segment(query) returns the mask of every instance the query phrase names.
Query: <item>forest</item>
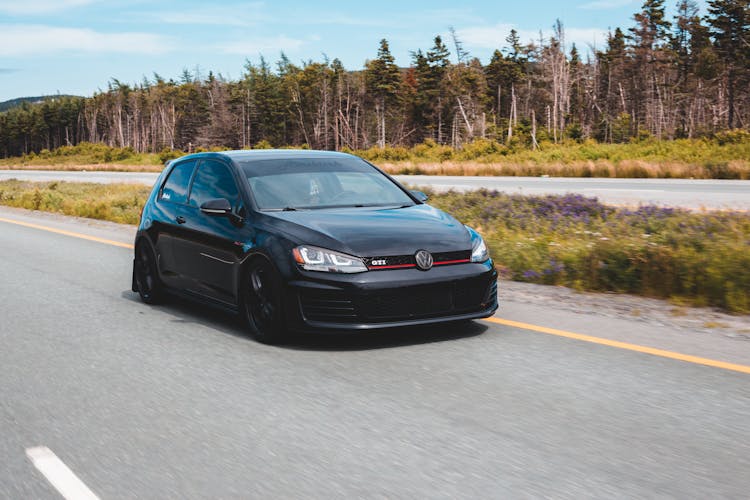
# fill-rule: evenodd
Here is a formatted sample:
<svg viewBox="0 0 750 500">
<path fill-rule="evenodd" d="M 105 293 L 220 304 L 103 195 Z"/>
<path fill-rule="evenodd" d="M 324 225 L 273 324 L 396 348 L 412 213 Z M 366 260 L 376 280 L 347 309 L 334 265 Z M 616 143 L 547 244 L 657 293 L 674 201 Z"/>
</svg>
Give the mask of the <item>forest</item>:
<svg viewBox="0 0 750 500">
<path fill-rule="evenodd" d="M 709 137 L 731 129 L 750 127 L 750 0 L 709 0 L 703 17 L 694 0 L 678 0 L 674 16 L 666 15 L 665 0 L 646 0 L 627 28 L 612 28 L 604 47 L 577 47 L 566 42 L 565 27 L 557 20 L 551 36 L 526 43 L 512 30 L 486 63 L 470 55 L 453 29 L 445 39 L 437 35 L 426 48 L 413 50 L 409 67 L 398 67 L 384 38 L 361 70 L 346 69 L 338 59 L 294 63 L 283 52 L 275 63 L 247 60 L 241 78 L 235 82 L 216 74 L 185 70 L 177 80 L 155 74 L 134 85 L 112 78 L 104 90 L 86 98 L 62 96 L 35 104 L 25 103 L 0 114 L 0 157 L 13 157 L 88 142 L 129 149 L 134 152 L 193 151 L 197 149 L 301 146 L 317 149 L 354 150 L 391 146 L 411 147 L 423 143 L 449 146 L 458 149 L 480 139 L 519 149 L 537 149 L 552 144 L 593 140 L 605 143 L 624 143 L 653 138 L 660 140 Z"/>
</svg>

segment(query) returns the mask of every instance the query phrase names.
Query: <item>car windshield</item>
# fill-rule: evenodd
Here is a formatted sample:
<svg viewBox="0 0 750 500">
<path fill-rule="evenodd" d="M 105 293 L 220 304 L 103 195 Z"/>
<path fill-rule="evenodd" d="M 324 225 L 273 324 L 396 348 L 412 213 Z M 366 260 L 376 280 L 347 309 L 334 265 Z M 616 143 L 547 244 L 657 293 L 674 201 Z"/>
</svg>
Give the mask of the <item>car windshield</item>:
<svg viewBox="0 0 750 500">
<path fill-rule="evenodd" d="M 258 208 L 262 210 L 295 210 L 346 207 L 397 206 L 413 205 L 414 201 L 400 188 L 380 172 L 365 162 L 356 158 L 288 158 L 280 159 L 242 161 L 238 162 L 246 176 Z"/>
</svg>

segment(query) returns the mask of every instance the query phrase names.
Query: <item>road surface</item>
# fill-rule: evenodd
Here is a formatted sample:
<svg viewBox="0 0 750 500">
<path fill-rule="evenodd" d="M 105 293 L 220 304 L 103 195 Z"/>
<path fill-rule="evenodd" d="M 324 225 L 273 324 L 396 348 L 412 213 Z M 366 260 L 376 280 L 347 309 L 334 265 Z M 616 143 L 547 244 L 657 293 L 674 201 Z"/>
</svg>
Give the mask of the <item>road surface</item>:
<svg viewBox="0 0 750 500">
<path fill-rule="evenodd" d="M 409 185 L 430 187 L 439 191 L 453 189 L 461 191 L 484 188 L 510 193 L 530 194 L 563 194 L 572 192 L 598 198 L 606 203 L 631 206 L 642 204 L 653 204 L 698 209 L 719 209 L 750 210 L 750 181 L 717 180 L 657 179 L 554 178 L 526 177 L 415 176 L 396 176 L 399 181 Z M 41 181 L 61 180 L 87 182 L 133 182 L 153 185 L 158 173 L 40 171 L 24 170 L 0 170 L 0 180 L 14 178 Z"/>
<path fill-rule="evenodd" d="M 38 454 L 47 449 L 99 498 L 657 498 L 747 498 L 750 486 L 750 342 L 674 332 L 668 326 L 649 328 L 637 319 L 608 319 L 586 313 L 504 301 L 495 320 L 376 334 L 298 338 L 290 345 L 272 348 L 250 340 L 234 317 L 176 300 L 154 308 L 141 303 L 130 290 L 132 228 L 17 210 L 0 209 L 0 443 L 0 498 L 59 498 Z M 564 329 L 600 338 L 570 338 L 526 323 Z M 634 342 L 657 350 L 652 355 L 616 342 Z"/>
</svg>

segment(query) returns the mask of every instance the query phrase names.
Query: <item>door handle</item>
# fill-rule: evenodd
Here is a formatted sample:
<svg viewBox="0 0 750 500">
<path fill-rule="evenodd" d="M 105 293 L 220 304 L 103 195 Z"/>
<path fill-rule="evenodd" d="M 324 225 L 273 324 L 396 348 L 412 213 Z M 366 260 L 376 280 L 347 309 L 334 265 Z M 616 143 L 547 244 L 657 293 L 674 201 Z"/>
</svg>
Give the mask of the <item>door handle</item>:
<svg viewBox="0 0 750 500">
<path fill-rule="evenodd" d="M 176 222 L 179 224 L 183 224 L 187 221 L 186 220 L 183 216 L 177 216 L 176 218 Z"/>
</svg>

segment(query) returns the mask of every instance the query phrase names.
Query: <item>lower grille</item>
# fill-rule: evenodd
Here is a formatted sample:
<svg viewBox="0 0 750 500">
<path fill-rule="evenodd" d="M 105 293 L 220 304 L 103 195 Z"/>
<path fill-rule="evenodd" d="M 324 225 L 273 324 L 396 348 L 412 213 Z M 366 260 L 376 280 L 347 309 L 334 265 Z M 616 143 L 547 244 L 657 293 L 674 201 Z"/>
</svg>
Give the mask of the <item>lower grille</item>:
<svg viewBox="0 0 750 500">
<path fill-rule="evenodd" d="M 370 296 L 362 297 L 357 301 L 358 309 L 365 318 L 371 320 L 396 320 L 444 314 L 453 309 L 453 295 L 450 287 L 444 287 L 416 288 L 412 287 L 405 290 L 388 293 L 380 293 Z"/>
<path fill-rule="evenodd" d="M 310 320 L 332 322 L 356 322 L 357 316 L 353 302 L 341 292 L 304 292 L 300 294 L 300 303 L 304 316 Z"/>
<path fill-rule="evenodd" d="M 456 282 L 429 286 L 409 287 L 352 296 L 343 291 L 325 292 L 304 291 L 300 295 L 300 303 L 303 314 L 308 320 L 341 323 L 349 323 L 362 322 L 373 323 L 437 317 L 476 312 L 487 308 L 496 301 L 497 287 L 496 282 L 487 283 L 487 279 L 470 279 Z"/>
<path fill-rule="evenodd" d="M 487 291 L 487 294 L 484 299 L 484 303 L 491 303 L 497 301 L 498 291 L 498 286 L 497 281 L 492 281 Z"/>
</svg>

